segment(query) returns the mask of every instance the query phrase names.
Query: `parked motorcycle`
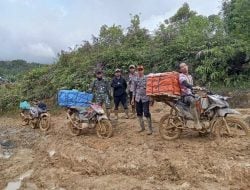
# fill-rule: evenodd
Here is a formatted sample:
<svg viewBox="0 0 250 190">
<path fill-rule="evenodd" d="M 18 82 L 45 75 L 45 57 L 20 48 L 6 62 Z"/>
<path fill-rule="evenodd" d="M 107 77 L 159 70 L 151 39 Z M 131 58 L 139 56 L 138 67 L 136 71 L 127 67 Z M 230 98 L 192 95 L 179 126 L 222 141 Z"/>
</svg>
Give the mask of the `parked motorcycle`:
<svg viewBox="0 0 250 190">
<path fill-rule="evenodd" d="M 47 108 L 42 109 L 37 106 L 33 106 L 35 107 L 30 107 L 29 109 L 25 109 L 21 110 L 20 117 L 21 115 L 22 121 L 22 125 L 29 125 L 34 129 L 39 127 L 41 131 L 45 131 L 49 130 L 49 129 L 51 125 L 50 123 L 51 117 L 49 113 Z"/>
<path fill-rule="evenodd" d="M 213 137 L 223 137 L 228 136 L 232 137 L 237 136 L 248 136 L 248 127 L 244 122 L 237 118 L 228 116 L 232 114 L 241 114 L 235 110 L 230 108 L 227 101 L 229 97 L 222 96 L 215 94 L 213 94 L 205 89 L 201 89 L 203 90 L 196 91 L 195 95 L 197 111 L 199 115 L 202 128 L 199 132 L 201 134 L 209 134 Z M 166 140 L 172 140 L 178 138 L 184 130 L 197 130 L 196 128 L 190 128 L 190 121 L 194 120 L 189 110 L 189 105 L 183 103 L 182 98 L 163 98 L 160 100 L 164 99 L 164 102 L 171 107 L 170 114 L 166 114 L 161 118 L 160 123 L 159 131 L 162 138 Z M 196 93 L 199 92 L 199 95 Z"/>
<path fill-rule="evenodd" d="M 100 105 L 92 103 L 91 103 L 89 108 L 77 107 L 71 107 L 67 108 L 67 117 L 69 120 L 68 126 L 70 129 L 72 135 L 77 136 L 81 134 L 84 129 L 91 129 L 95 128 L 97 136 L 101 138 L 109 138 L 112 136 L 113 132 L 113 128 L 110 122 L 103 109 Z"/>
</svg>

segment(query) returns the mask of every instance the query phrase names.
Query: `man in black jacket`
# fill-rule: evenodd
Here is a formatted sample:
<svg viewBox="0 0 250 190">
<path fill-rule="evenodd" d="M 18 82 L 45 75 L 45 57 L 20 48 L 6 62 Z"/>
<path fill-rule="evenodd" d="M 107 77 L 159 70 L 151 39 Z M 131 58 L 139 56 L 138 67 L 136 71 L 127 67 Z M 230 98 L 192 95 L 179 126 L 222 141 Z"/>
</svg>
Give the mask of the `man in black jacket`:
<svg viewBox="0 0 250 190">
<path fill-rule="evenodd" d="M 115 112 L 116 120 L 118 120 L 118 111 L 119 103 L 121 102 L 125 111 L 126 116 L 127 120 L 129 118 L 128 113 L 127 99 L 127 95 L 126 91 L 127 85 L 126 81 L 121 75 L 121 71 L 120 69 L 116 69 L 115 72 L 115 76 L 112 81 L 111 86 L 113 88 L 113 92 L 115 108 Z"/>
</svg>

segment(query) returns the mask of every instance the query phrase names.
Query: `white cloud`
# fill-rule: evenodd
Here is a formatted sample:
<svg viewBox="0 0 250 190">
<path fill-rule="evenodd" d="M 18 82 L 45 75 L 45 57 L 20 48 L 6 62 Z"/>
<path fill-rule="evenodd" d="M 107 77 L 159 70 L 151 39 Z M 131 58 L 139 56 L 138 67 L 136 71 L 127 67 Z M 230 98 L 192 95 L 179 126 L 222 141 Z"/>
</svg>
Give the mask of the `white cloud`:
<svg viewBox="0 0 250 190">
<path fill-rule="evenodd" d="M 156 29 L 157 29 L 160 24 L 164 23 L 164 21 L 174 15 L 181 6 L 185 1 L 181 2 L 180 0 L 179 2 L 165 13 L 163 14 L 154 14 L 150 16 L 150 17 L 143 20 L 142 19 L 141 26 L 146 28 L 152 31 Z M 202 7 L 201 5 L 201 1 L 199 0 L 193 0 L 189 1 L 186 1 L 189 3 L 190 9 L 195 11 L 199 14 L 203 14 L 207 16 L 211 14 L 215 14 L 219 12 L 220 6 L 218 6 L 215 2 L 215 4 L 208 2 L 210 1 L 203 2 Z"/>
<path fill-rule="evenodd" d="M 53 10 L 55 15 L 59 18 L 61 18 L 67 16 L 68 13 L 66 9 L 64 8 L 66 7 L 60 6 L 58 7 Z"/>
<path fill-rule="evenodd" d="M 9 2 L 14 3 L 23 3 L 28 6 L 33 5 L 31 4 L 35 1 L 33 0 L 8 0 Z"/>
<path fill-rule="evenodd" d="M 29 44 L 23 47 L 22 49 L 23 53 L 24 53 L 33 57 L 48 58 L 55 57 L 56 55 L 52 48 L 48 45 L 44 43 L 36 43 L 34 44 Z"/>
<path fill-rule="evenodd" d="M 172 14 L 170 13 L 173 11 L 169 12 L 168 12 L 162 15 L 153 15 L 149 17 L 150 18 L 144 20 L 141 22 L 141 26 L 147 29 L 152 32 L 152 31 L 156 30 L 159 26 L 159 25 L 164 23 L 165 20 L 169 18 Z"/>
<path fill-rule="evenodd" d="M 124 29 L 128 27 L 130 23 L 130 14 L 137 14 L 141 13 L 141 25 L 151 31 L 155 30 L 166 19 L 175 14 L 176 10 L 186 1 L 188 2 L 192 10 L 196 10 L 200 14 L 211 14 L 218 13 L 218 7 L 221 3 L 221 0 L 209 1 L 205 0 L 135 0 L 104 0 L 76 0 L 72 1 L 68 0 L 0 0 L 0 7 L 2 8 L 0 12 L 0 59 L 15 59 L 20 58 L 31 61 L 46 63 L 52 63 L 57 52 L 62 49 L 66 49 L 80 43 L 84 40 L 91 40 L 91 34 L 98 35 L 100 27 L 105 24 L 109 25 L 121 25 Z"/>
</svg>

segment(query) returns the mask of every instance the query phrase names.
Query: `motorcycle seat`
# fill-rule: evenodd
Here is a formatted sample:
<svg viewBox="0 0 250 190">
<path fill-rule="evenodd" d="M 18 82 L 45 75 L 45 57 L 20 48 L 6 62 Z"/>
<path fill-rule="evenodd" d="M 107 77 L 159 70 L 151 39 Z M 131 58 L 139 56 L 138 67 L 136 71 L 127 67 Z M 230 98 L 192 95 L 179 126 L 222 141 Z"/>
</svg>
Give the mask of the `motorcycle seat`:
<svg viewBox="0 0 250 190">
<path fill-rule="evenodd" d="M 189 110 L 189 105 L 185 103 L 181 100 L 178 100 L 176 104 L 179 106 L 180 106 L 186 110 Z"/>
<path fill-rule="evenodd" d="M 87 109 L 84 107 L 73 107 L 73 106 L 69 108 L 77 110 L 80 114 L 84 114 L 87 113 Z"/>
</svg>

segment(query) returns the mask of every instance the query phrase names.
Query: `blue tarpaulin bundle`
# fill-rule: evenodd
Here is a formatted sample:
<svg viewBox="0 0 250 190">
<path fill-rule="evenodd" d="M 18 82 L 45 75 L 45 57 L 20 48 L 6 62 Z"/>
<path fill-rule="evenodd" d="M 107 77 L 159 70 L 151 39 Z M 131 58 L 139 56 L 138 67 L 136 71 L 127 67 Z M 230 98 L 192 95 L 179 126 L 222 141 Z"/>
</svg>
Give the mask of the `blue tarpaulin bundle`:
<svg viewBox="0 0 250 190">
<path fill-rule="evenodd" d="M 30 106 L 29 102 L 25 101 L 19 103 L 21 104 L 19 105 L 20 109 L 25 110 L 29 110 L 31 106 Z"/>
<path fill-rule="evenodd" d="M 89 107 L 90 104 L 88 103 L 92 102 L 93 96 L 94 95 L 89 93 L 83 92 L 81 92 L 77 90 L 60 90 L 58 93 L 58 102 L 59 106 L 68 107 Z"/>
</svg>

